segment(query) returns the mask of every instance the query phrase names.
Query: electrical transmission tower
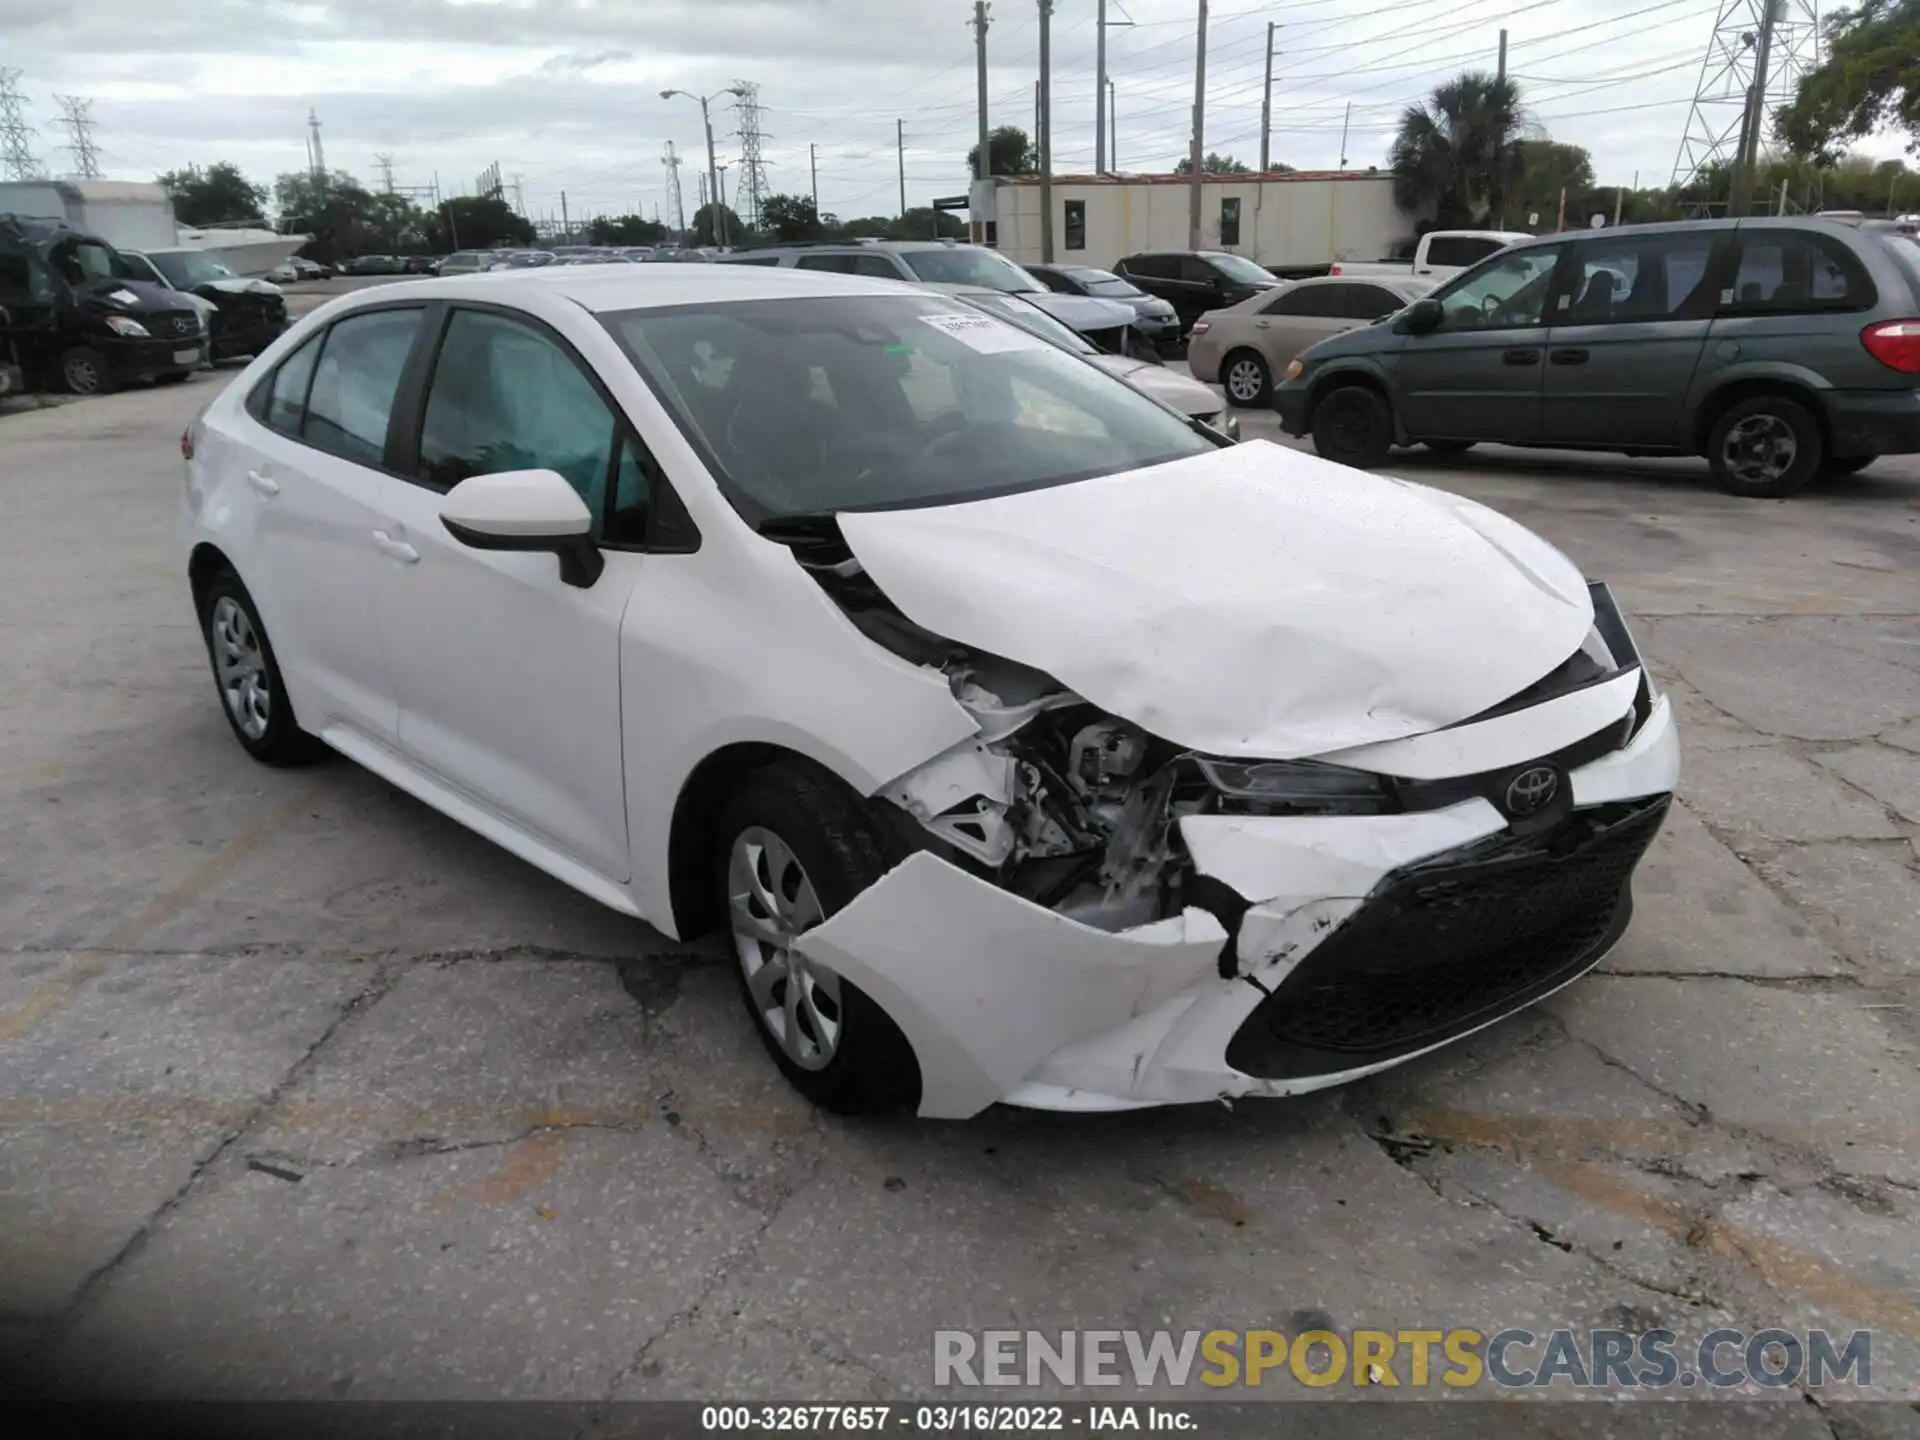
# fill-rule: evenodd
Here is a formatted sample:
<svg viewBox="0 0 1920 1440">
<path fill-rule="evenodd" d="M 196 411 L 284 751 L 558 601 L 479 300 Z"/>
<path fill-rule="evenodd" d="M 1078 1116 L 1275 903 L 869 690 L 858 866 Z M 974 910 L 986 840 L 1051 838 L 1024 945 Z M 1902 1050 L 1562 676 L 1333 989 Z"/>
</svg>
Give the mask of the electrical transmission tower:
<svg viewBox="0 0 1920 1440">
<path fill-rule="evenodd" d="M 100 179 L 97 151 L 92 139 L 91 99 L 83 97 L 56 95 L 55 99 L 62 111 L 63 119 L 53 122 L 67 133 L 73 175 L 82 180 Z"/>
<path fill-rule="evenodd" d="M 750 227 L 757 227 L 767 184 L 761 150 L 763 141 L 770 138 L 762 132 L 763 111 L 758 98 L 758 84 L 739 80 L 733 88 L 738 127 L 736 134 L 741 142 L 741 178 L 738 194 L 745 223 Z"/>
<path fill-rule="evenodd" d="M 1817 0 L 1721 0 L 1672 176 L 1674 186 L 1686 186 L 1725 166 L 1750 179 L 1778 110 L 1792 100 L 1801 77 L 1818 66 L 1819 28 Z"/>
<path fill-rule="evenodd" d="M 19 69 L 0 67 L 0 177 L 12 180 L 29 180 L 42 178 L 41 168 L 32 148 L 34 131 L 25 118 L 26 101 L 18 89 L 18 82 L 23 72 Z"/>
<path fill-rule="evenodd" d="M 665 144 L 662 160 L 667 179 L 667 189 L 672 202 L 673 228 L 676 234 L 683 233 L 686 227 L 679 169 L 684 162 L 677 154 L 671 140 Z"/>
<path fill-rule="evenodd" d="M 375 155 L 375 167 L 381 172 L 384 192 L 391 194 L 394 190 L 393 161 L 391 154 L 381 153 Z"/>
</svg>

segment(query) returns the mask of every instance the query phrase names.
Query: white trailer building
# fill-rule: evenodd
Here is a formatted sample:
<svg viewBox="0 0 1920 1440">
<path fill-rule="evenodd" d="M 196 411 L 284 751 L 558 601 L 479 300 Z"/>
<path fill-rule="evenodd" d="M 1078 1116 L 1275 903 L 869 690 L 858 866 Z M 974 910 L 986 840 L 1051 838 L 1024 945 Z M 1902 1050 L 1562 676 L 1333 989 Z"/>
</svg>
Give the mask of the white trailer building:
<svg viewBox="0 0 1920 1440">
<path fill-rule="evenodd" d="M 1321 271 L 1335 260 L 1379 260 L 1413 236 L 1419 219 L 1395 203 L 1391 174 L 1369 171 L 1209 175 L 1202 179 L 1202 247 L 1243 255 L 1280 273 Z M 973 184 L 970 196 L 974 239 L 992 245 L 1019 263 L 1078 263 L 1105 268 L 1124 256 L 1144 251 L 1186 249 L 1189 245 L 1189 179 L 1185 175 L 1058 175 L 1052 180 L 1053 255 L 1043 256 L 1039 177 L 998 177 Z"/>
</svg>

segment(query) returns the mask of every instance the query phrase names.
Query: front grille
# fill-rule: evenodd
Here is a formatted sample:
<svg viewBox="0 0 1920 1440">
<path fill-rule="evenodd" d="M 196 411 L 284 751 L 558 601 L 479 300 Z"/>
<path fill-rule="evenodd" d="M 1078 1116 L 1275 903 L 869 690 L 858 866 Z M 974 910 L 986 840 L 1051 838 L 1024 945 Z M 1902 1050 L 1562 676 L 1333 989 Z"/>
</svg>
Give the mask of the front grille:
<svg viewBox="0 0 1920 1440">
<path fill-rule="evenodd" d="M 1434 1045 L 1540 997 L 1587 969 L 1624 930 L 1631 912 L 1630 876 L 1662 823 L 1669 801 L 1664 797 L 1578 811 L 1548 832 L 1521 838 L 1506 836 L 1395 872 L 1250 1015 L 1227 1046 L 1226 1061 L 1242 1073 L 1267 1078 L 1295 1078 L 1359 1068 Z"/>
<path fill-rule="evenodd" d="M 198 316 L 192 312 L 170 313 L 158 318 L 156 334 L 171 337 L 197 337 L 200 331 Z"/>
</svg>

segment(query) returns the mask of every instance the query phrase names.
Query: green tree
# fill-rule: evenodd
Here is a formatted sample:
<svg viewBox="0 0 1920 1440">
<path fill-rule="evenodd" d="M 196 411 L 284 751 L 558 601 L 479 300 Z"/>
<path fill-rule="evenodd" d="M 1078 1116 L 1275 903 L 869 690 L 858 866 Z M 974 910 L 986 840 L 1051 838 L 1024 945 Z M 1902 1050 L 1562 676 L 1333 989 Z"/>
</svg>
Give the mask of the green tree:
<svg viewBox="0 0 1920 1440">
<path fill-rule="evenodd" d="M 1544 140 L 1519 140 L 1515 147 L 1518 157 L 1518 177 L 1507 207 L 1509 219 L 1524 219 L 1528 214 L 1538 213 L 1544 226 L 1558 213 L 1563 192 L 1570 222 L 1576 218 L 1582 221 L 1597 208 L 1611 216 L 1612 191 L 1597 197 L 1590 153 L 1581 146 Z"/>
<path fill-rule="evenodd" d="M 586 228 L 588 238 L 593 244 L 613 246 L 630 246 L 655 245 L 666 238 L 669 229 L 664 224 L 638 215 L 629 214 L 609 217 L 603 216 L 591 221 Z"/>
<path fill-rule="evenodd" d="M 1519 87 L 1514 81 L 1473 70 L 1439 86 L 1428 100 L 1406 108 L 1389 154 L 1397 200 L 1408 210 L 1432 211 L 1438 225 L 1484 224 L 1506 209 L 1520 177 L 1519 143 L 1523 120 Z"/>
<path fill-rule="evenodd" d="M 318 178 L 305 171 L 279 175 L 273 187 L 279 229 L 284 233 L 307 232 L 314 240 L 303 252 L 321 261 L 332 262 L 363 253 L 379 245 L 378 235 L 370 221 L 377 213 L 373 196 L 351 175 L 341 170 Z"/>
<path fill-rule="evenodd" d="M 762 226 L 774 239 L 789 242 L 817 239 L 825 235 L 825 226 L 810 196 L 775 194 L 762 200 L 759 219 Z"/>
<path fill-rule="evenodd" d="M 1863 139 L 1884 128 L 1905 131 L 1909 152 L 1920 153 L 1920 0 L 1865 0 L 1857 9 L 1839 10 L 1824 20 L 1826 47 L 1824 63 L 1801 78 L 1793 102 L 1775 115 L 1775 133 L 1793 154 L 1833 160 L 1846 141 Z"/>
<path fill-rule="evenodd" d="M 426 221 L 426 242 L 435 253 L 447 253 L 457 249 L 481 249 L 531 246 L 535 239 L 534 227 L 503 199 L 490 196 L 460 196 L 445 200 Z"/>
<path fill-rule="evenodd" d="M 194 166 L 160 175 L 156 182 L 167 191 L 173 202 L 176 218 L 183 226 L 196 227 L 225 222 L 252 220 L 261 215 L 268 197 L 268 189 L 250 183 L 235 164 L 220 162 L 203 169 Z"/>
<path fill-rule="evenodd" d="M 712 246 L 722 242 L 714 234 L 715 213 L 716 207 L 710 203 L 696 210 L 690 221 L 690 243 L 696 247 Z M 731 207 L 720 207 L 723 211 L 721 221 L 725 231 L 725 244 L 737 245 L 750 238 L 748 229 Z"/>
<path fill-rule="evenodd" d="M 865 236 L 884 238 L 890 237 L 896 221 L 894 217 L 873 216 L 856 218 L 842 223 L 838 228 L 838 238 L 853 238 Z"/>
<path fill-rule="evenodd" d="M 1021 175 L 1038 173 L 1038 154 L 1027 132 L 1019 127 L 1010 125 L 995 128 L 988 137 L 990 175 Z M 967 159 L 968 175 L 978 175 L 978 144 L 969 148 Z"/>
<path fill-rule="evenodd" d="M 1202 174 L 1252 174 L 1252 168 L 1235 157 L 1208 152 L 1202 159 Z M 1191 157 L 1178 161 L 1174 169 L 1175 174 L 1191 174 Z M 1286 172 L 1292 167 L 1276 166 L 1276 173 Z"/>
<path fill-rule="evenodd" d="M 934 210 L 930 207 L 914 207 L 890 223 L 887 235 L 894 239 L 963 238 L 967 233 L 967 226 L 950 212 Z"/>
</svg>

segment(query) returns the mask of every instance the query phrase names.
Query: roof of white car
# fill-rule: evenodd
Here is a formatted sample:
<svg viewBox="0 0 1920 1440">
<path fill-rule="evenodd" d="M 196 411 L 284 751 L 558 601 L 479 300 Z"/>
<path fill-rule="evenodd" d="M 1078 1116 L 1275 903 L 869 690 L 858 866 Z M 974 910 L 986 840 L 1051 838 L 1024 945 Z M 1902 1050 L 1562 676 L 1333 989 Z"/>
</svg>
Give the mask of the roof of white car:
<svg viewBox="0 0 1920 1440">
<path fill-rule="evenodd" d="M 811 270 L 741 265 L 644 265 L 616 262 L 603 265 L 558 266 L 489 272 L 384 285 L 357 292 L 368 299 L 446 298 L 461 294 L 502 298 L 500 292 L 529 291 L 557 292 L 595 313 L 711 302 L 792 298 L 898 294 L 909 287 L 897 281 Z"/>
</svg>

